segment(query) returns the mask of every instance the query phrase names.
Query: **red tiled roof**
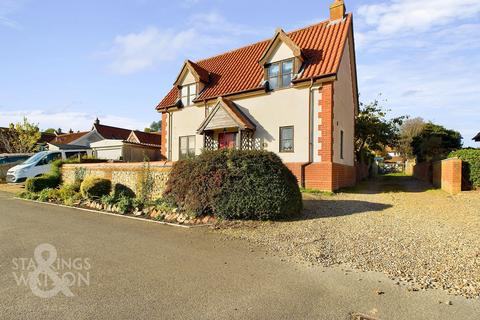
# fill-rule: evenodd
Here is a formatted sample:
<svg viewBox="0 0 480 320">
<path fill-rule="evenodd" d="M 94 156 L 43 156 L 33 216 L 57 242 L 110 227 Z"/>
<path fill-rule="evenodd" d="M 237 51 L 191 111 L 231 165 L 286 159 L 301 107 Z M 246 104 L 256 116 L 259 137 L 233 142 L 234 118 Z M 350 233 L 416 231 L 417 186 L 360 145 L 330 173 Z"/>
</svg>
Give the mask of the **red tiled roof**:
<svg viewBox="0 0 480 320">
<path fill-rule="evenodd" d="M 158 133 L 148 133 L 140 131 L 134 130 L 133 132 L 138 139 L 140 143 L 150 145 L 155 145 L 160 146 L 161 144 L 161 135 L 158 131 Z"/>
<path fill-rule="evenodd" d="M 196 100 L 201 101 L 241 92 L 263 88 L 261 84 L 264 77 L 264 69 L 258 62 L 271 41 L 270 39 L 216 56 L 196 62 L 202 68 L 210 72 L 210 80 L 208 84 Z M 337 23 L 329 24 L 329 20 L 295 31 L 286 34 L 299 46 L 305 59 L 303 69 L 300 75 L 295 81 L 307 80 L 307 79 L 336 74 L 338 69 L 349 29 L 352 22 L 352 17 L 349 13 L 344 20 Z M 178 98 L 178 89 L 174 87 L 158 105 L 157 110 L 173 106 Z"/>
<path fill-rule="evenodd" d="M 127 139 L 131 132 L 131 130 L 99 124 L 95 123 L 97 124 L 94 124 L 94 128 L 104 139 L 123 140 L 127 140 Z"/>
<path fill-rule="evenodd" d="M 188 59 L 188 63 L 190 63 L 190 64 L 195 71 L 203 82 L 208 82 L 209 80 L 209 72 L 195 63 L 189 60 Z"/>
<path fill-rule="evenodd" d="M 74 133 L 62 134 L 57 136 L 52 140 L 48 143 L 55 144 L 68 144 L 82 137 L 88 133 L 90 133 L 88 131 L 86 132 L 78 132 Z"/>
</svg>

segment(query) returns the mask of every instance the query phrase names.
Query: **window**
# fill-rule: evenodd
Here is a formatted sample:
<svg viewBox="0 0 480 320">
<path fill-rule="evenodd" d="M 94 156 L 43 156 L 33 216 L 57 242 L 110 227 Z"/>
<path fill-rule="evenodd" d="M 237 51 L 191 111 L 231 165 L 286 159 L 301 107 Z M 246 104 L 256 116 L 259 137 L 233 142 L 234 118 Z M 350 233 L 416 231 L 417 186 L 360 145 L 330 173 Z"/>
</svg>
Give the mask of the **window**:
<svg viewBox="0 0 480 320">
<path fill-rule="evenodd" d="M 294 128 L 293 126 L 290 126 L 286 127 L 280 127 L 280 152 L 294 152 Z"/>
<path fill-rule="evenodd" d="M 180 160 L 188 158 L 196 156 L 195 155 L 195 136 L 184 136 L 179 138 L 179 158 Z"/>
<path fill-rule="evenodd" d="M 84 157 L 88 154 L 87 153 L 86 151 L 76 151 L 72 152 L 66 152 L 65 154 L 67 159 L 75 159 L 79 157 Z"/>
<path fill-rule="evenodd" d="M 344 159 L 344 132 L 342 129 L 340 132 L 340 159 Z"/>
<path fill-rule="evenodd" d="M 293 59 L 283 61 L 279 62 L 270 64 L 267 69 L 269 85 L 272 90 L 280 88 L 285 88 L 290 86 L 293 75 L 293 67 L 294 63 Z"/>
<path fill-rule="evenodd" d="M 37 163 L 37 166 L 45 165 L 49 164 L 54 161 L 62 158 L 62 156 L 60 152 L 55 152 L 57 153 L 51 153 L 46 156 L 41 160 Z"/>
<path fill-rule="evenodd" d="M 196 97 L 196 84 L 189 84 L 191 85 L 186 85 L 181 87 L 180 92 L 181 90 L 181 100 L 183 105 L 185 106 L 189 106 L 193 104 L 193 101 Z"/>
</svg>

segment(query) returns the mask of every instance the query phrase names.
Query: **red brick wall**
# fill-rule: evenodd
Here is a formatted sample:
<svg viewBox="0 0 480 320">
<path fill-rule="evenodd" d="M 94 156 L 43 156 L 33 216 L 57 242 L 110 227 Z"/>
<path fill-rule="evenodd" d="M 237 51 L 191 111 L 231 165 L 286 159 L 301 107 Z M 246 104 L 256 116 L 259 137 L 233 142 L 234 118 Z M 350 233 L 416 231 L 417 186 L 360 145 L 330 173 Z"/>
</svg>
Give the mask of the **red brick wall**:
<svg viewBox="0 0 480 320">
<path fill-rule="evenodd" d="M 462 188 L 462 160 L 454 158 L 433 163 L 433 183 L 436 187 L 440 187 L 445 191 L 451 194 L 456 194 L 461 192 Z"/>
<path fill-rule="evenodd" d="M 285 163 L 285 164 L 290 171 L 295 175 L 299 184 L 302 185 L 304 184 L 304 179 L 303 166 L 306 164 L 304 163 Z"/>
<path fill-rule="evenodd" d="M 431 183 L 435 186 L 451 194 L 456 194 L 462 191 L 462 161 L 459 159 L 454 158 L 432 163 L 430 162 L 417 163 L 413 169 L 414 177 L 421 180 Z"/>
<path fill-rule="evenodd" d="M 321 87 L 322 99 L 318 102 L 319 106 L 318 118 L 322 120 L 318 129 L 320 133 L 319 140 L 318 142 L 321 144 L 317 154 L 321 156 L 321 162 L 333 162 L 333 110 L 334 106 L 333 101 L 333 82 L 323 84 L 322 89 Z"/>
<path fill-rule="evenodd" d="M 322 84 L 321 93 L 322 98 L 318 103 L 318 112 L 319 124 L 318 126 L 319 136 L 318 140 L 320 148 L 316 151 L 321 158 L 321 162 L 317 163 L 312 163 L 306 166 L 303 173 L 304 184 L 306 188 L 318 189 L 328 191 L 333 191 L 343 187 L 356 185 L 356 167 L 333 163 L 333 125 L 334 91 L 333 82 Z"/>
<path fill-rule="evenodd" d="M 336 190 L 340 188 L 354 186 L 356 183 L 356 169 L 354 166 L 350 166 L 341 164 L 333 163 L 333 190 Z"/>
<path fill-rule="evenodd" d="M 167 138 L 167 115 L 166 113 L 162 113 L 162 117 L 161 136 L 161 152 L 162 156 L 166 159 L 168 158 L 167 151 L 167 144 L 166 146 Z"/>
<path fill-rule="evenodd" d="M 333 162 L 321 162 L 319 163 L 312 163 L 305 167 L 305 186 L 306 188 L 323 190 L 328 191 L 334 191 L 333 174 Z"/>
</svg>

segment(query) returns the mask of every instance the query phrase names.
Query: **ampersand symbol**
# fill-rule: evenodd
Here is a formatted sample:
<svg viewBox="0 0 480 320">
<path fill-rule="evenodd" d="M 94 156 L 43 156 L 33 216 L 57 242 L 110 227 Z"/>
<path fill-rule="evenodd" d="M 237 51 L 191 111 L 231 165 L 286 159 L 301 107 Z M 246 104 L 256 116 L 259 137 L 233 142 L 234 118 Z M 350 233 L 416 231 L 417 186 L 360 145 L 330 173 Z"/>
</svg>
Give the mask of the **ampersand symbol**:
<svg viewBox="0 0 480 320">
<path fill-rule="evenodd" d="M 70 297 L 74 296 L 65 280 L 60 278 L 57 274 L 51 267 L 56 260 L 57 256 L 57 250 L 50 244 L 42 244 L 37 246 L 34 252 L 34 258 L 37 264 L 37 269 L 29 274 L 29 284 L 33 294 L 42 298 L 50 298 L 55 296 L 61 291 L 65 296 Z M 49 290 L 42 290 L 39 286 L 39 277 L 42 273 L 46 274 L 53 283 L 53 288 Z M 49 253 L 47 259 L 44 259 L 43 254 L 45 252 Z"/>
</svg>

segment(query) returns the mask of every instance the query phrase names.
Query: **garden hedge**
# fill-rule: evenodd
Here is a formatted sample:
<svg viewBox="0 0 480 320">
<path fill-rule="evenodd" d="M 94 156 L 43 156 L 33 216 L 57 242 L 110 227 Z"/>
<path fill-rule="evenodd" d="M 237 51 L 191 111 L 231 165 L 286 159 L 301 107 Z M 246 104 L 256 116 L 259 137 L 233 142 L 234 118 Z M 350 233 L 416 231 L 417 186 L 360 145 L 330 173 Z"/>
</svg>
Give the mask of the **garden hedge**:
<svg viewBox="0 0 480 320">
<path fill-rule="evenodd" d="M 249 219 L 262 220 L 283 218 L 299 213 L 302 209 L 302 201 L 297 179 L 274 153 L 262 151 L 220 150 L 218 151 L 207 151 L 197 157 L 180 161 L 175 163 L 170 174 L 164 194 L 164 198 L 180 208 L 194 215 L 213 214 L 218 217 L 229 219 Z"/>
<path fill-rule="evenodd" d="M 463 179 L 468 180 L 472 187 L 476 188 L 480 188 L 480 149 L 464 149 L 458 150 L 450 153 L 449 158 L 457 157 L 462 160 L 462 173 Z"/>
<path fill-rule="evenodd" d="M 110 180 L 92 176 L 84 179 L 80 187 L 80 191 L 83 197 L 91 199 L 100 199 L 102 196 L 109 195 L 111 191 L 112 185 Z"/>
<path fill-rule="evenodd" d="M 32 178 L 27 179 L 26 183 L 25 184 L 25 189 L 30 192 L 39 192 L 45 189 L 50 188 L 55 188 L 59 186 L 60 182 L 60 176 L 57 176 L 53 174 L 47 174 Z"/>
</svg>

